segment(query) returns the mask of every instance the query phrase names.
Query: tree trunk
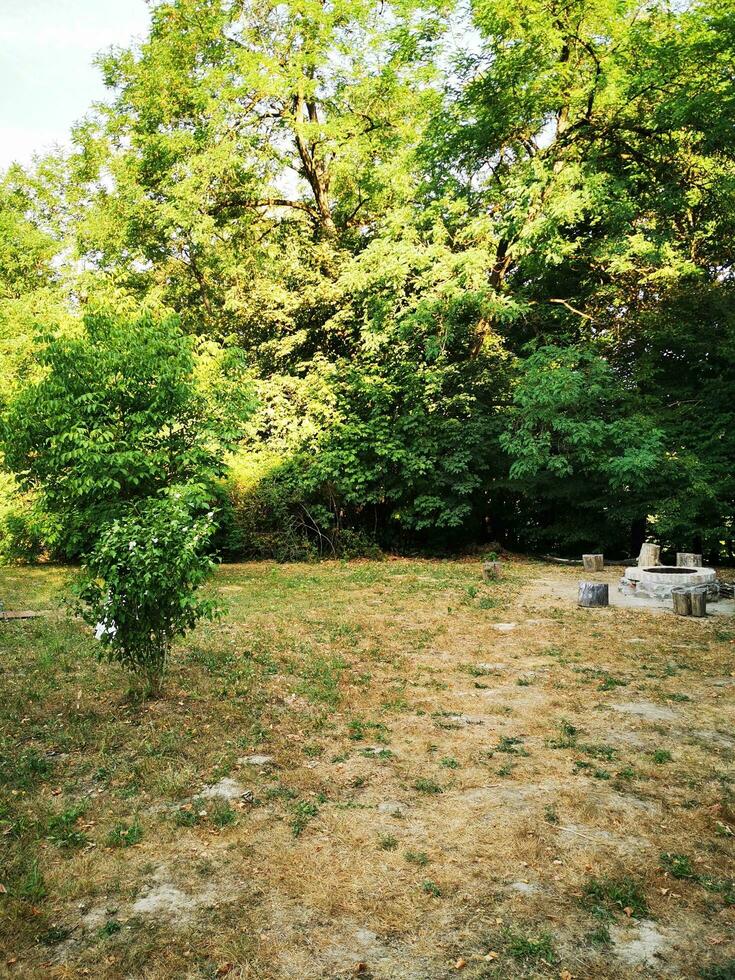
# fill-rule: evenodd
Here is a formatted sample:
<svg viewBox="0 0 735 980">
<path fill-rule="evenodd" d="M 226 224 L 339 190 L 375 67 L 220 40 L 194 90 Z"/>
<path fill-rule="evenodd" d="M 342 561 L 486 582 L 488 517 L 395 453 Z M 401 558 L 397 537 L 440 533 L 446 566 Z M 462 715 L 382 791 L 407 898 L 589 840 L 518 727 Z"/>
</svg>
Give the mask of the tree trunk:
<svg viewBox="0 0 735 980">
<path fill-rule="evenodd" d="M 660 546 L 649 542 L 642 544 L 638 560 L 638 567 L 653 567 L 660 564 L 659 555 L 660 557 Z"/>
<path fill-rule="evenodd" d="M 329 200 L 329 190 L 331 178 L 327 161 L 317 156 L 317 144 L 304 138 L 302 123 L 318 124 L 319 120 L 316 103 L 306 99 L 299 93 L 293 100 L 294 126 L 294 136 L 298 153 L 303 167 L 303 174 L 311 188 L 318 216 L 319 229 L 323 235 L 330 238 L 335 236 L 337 231 L 332 215 Z"/>
<path fill-rule="evenodd" d="M 677 615 L 686 616 L 691 614 L 692 610 L 691 593 L 684 587 L 672 589 L 672 594 L 673 610 Z"/>
<path fill-rule="evenodd" d="M 586 582 L 579 582 L 579 592 L 578 605 L 582 607 L 605 607 L 609 605 L 609 588 L 606 583 Z"/>
<path fill-rule="evenodd" d="M 604 559 L 602 554 L 583 554 L 582 558 L 584 570 L 592 572 L 603 571 Z"/>
<path fill-rule="evenodd" d="M 702 555 L 694 553 L 677 553 L 677 559 L 676 563 L 678 567 L 702 567 Z"/>
<path fill-rule="evenodd" d="M 703 589 L 696 589 L 691 592 L 690 598 L 691 602 L 691 614 L 695 617 L 706 617 L 706 606 L 707 600 L 706 591 Z"/>
</svg>

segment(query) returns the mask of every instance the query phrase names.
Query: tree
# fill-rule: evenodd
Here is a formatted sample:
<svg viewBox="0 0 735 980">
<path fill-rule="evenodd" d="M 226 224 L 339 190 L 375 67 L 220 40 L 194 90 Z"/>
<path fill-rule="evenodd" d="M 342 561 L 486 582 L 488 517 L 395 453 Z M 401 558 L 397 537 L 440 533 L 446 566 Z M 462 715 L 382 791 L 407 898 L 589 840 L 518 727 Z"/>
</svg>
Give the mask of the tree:
<svg viewBox="0 0 735 980">
<path fill-rule="evenodd" d="M 80 125 L 55 205 L 45 207 L 53 180 L 34 176 L 17 216 L 22 228 L 74 243 L 76 264 L 62 269 L 70 300 L 88 311 L 150 308 L 160 320 L 175 312 L 188 335 L 241 347 L 257 376 L 260 405 L 246 441 L 268 472 L 266 493 L 249 515 L 270 512 L 269 553 L 295 554 L 299 542 L 274 542 L 280 514 L 292 529 L 308 522 L 317 536 L 351 528 L 404 544 L 500 533 L 524 547 L 538 541 L 573 551 L 603 528 L 608 548 L 621 552 L 647 531 L 669 546 L 732 552 L 735 496 L 729 461 L 732 451 L 735 160 L 730 132 L 735 95 L 735 13 L 725 0 L 699 0 L 689 5 L 628 0 L 478 0 L 469 7 L 439 0 L 237 2 L 166 0 L 153 6 L 149 34 L 141 45 L 100 59 L 114 101 Z M 256 462 L 248 466 L 248 499 L 258 485 Z M 34 295 L 32 281 L 21 276 L 23 296 Z"/>
<path fill-rule="evenodd" d="M 94 625 L 106 655 L 143 676 L 150 691 L 159 688 L 171 642 L 213 611 L 212 603 L 196 595 L 212 564 L 206 552 L 215 513 L 208 509 L 216 493 L 215 479 L 224 471 L 224 451 L 235 442 L 250 404 L 240 363 L 228 364 L 238 384 L 231 410 L 207 411 L 206 380 L 213 366 L 212 350 L 202 366 L 204 378 L 197 378 L 193 344 L 172 318 L 159 324 L 145 314 L 133 322 L 99 316 L 87 317 L 75 336 L 48 336 L 38 356 L 45 373 L 14 397 L 3 420 L 2 435 L 6 464 L 13 469 L 21 486 L 38 492 L 41 506 L 52 522 L 51 540 L 62 553 L 86 560 L 79 592 L 83 616 Z"/>
<path fill-rule="evenodd" d="M 683 7 L 607 0 L 574 0 L 566 5 L 543 0 L 483 0 L 474 7 L 474 22 L 482 40 L 476 51 L 462 58 L 457 75 L 447 87 L 446 113 L 438 118 L 425 150 L 433 194 L 464 199 L 478 238 L 487 241 L 491 256 L 490 283 L 500 296 L 513 297 L 517 315 L 497 325 L 509 349 L 522 359 L 547 345 L 603 355 L 632 414 L 642 413 L 661 435 L 668 459 L 679 461 L 649 500 L 643 520 L 673 546 L 697 533 L 719 551 L 732 536 L 733 495 L 721 461 L 730 443 L 731 415 L 727 398 L 733 374 L 730 319 L 724 312 L 731 300 L 733 270 L 735 163 L 727 119 L 734 97 L 735 17 L 731 5 L 708 0 Z M 561 517 L 570 542 L 576 535 L 578 515 L 574 507 L 539 507 L 538 484 L 524 487 L 517 460 L 514 469 L 521 525 Z M 517 403 L 508 444 L 518 445 L 518 415 L 528 408 L 533 428 L 536 409 Z M 588 422 L 605 426 L 599 407 L 587 402 Z M 544 398 L 544 377 L 533 360 L 528 367 Z M 707 297 L 695 322 L 689 297 Z M 584 498 L 584 487 L 569 484 L 569 499 Z M 711 336 L 716 349 L 710 366 L 704 336 Z M 622 525 L 618 547 L 627 547 Z M 607 500 L 613 513 L 619 501 Z"/>
<path fill-rule="evenodd" d="M 193 342 L 182 333 L 174 318 L 157 324 L 146 314 L 133 322 L 97 315 L 87 317 L 77 335 L 46 336 L 37 358 L 45 372 L 40 379 L 26 386 L 10 404 L 3 422 L 3 448 L 6 462 L 23 489 L 38 491 L 42 508 L 52 521 L 51 543 L 70 558 L 86 552 L 102 526 L 114 519 L 121 505 L 158 495 L 174 484 L 186 484 L 195 489 L 205 510 L 213 492 L 213 482 L 224 469 L 224 452 L 237 436 L 242 417 L 249 407 L 247 387 L 230 416 L 213 420 L 196 379 Z M 230 365 L 239 383 L 243 381 L 242 367 L 236 362 Z"/>
<path fill-rule="evenodd" d="M 372 1 L 315 3 L 310 0 L 227 4 L 201 0 L 171 0 L 153 8 L 150 33 L 140 48 L 113 52 L 100 60 L 105 80 L 116 96 L 109 111 L 77 128 L 76 179 L 93 205 L 83 209 L 78 231 L 78 251 L 123 287 L 139 294 L 156 291 L 190 328 L 247 337 L 253 329 L 260 341 L 272 308 L 279 328 L 287 324 L 299 288 L 312 289 L 311 270 L 329 278 L 339 262 L 342 247 L 358 241 L 412 186 L 409 156 L 422 122 L 428 119 L 437 98 L 428 87 L 425 51 L 434 20 L 418 3 L 380 4 Z"/>
<path fill-rule="evenodd" d="M 665 459 L 663 433 L 622 386 L 605 359 L 585 348 L 543 346 L 521 362 L 507 427 L 499 439 L 512 461 L 509 472 L 513 487 L 523 493 L 526 524 L 515 529 L 521 542 L 569 551 L 622 546 L 630 527 L 650 513 L 672 471 Z"/>
</svg>

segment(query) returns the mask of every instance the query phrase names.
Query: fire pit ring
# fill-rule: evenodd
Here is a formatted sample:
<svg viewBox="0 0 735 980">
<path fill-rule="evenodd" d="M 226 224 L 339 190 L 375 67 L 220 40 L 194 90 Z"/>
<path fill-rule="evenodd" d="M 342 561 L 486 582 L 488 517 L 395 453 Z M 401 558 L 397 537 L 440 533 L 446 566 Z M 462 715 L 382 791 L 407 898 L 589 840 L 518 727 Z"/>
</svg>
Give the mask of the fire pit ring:
<svg viewBox="0 0 735 980">
<path fill-rule="evenodd" d="M 656 566 L 658 567 L 644 568 L 643 572 L 647 574 L 660 575 L 689 575 L 693 572 L 691 567 L 665 566 Z"/>
<path fill-rule="evenodd" d="M 628 567 L 621 582 L 621 590 L 629 594 L 661 600 L 670 599 L 672 589 L 679 587 L 695 587 L 704 588 L 709 599 L 718 599 L 719 592 L 716 580 L 715 569 L 702 567 L 654 566 L 645 568 Z"/>
</svg>

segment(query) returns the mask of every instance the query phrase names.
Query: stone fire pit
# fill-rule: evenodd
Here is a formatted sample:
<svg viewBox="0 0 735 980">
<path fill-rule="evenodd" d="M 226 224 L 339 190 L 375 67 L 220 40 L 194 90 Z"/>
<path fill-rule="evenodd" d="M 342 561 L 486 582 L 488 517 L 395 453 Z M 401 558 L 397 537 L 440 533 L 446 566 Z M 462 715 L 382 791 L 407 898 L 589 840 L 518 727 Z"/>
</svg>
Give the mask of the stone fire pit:
<svg viewBox="0 0 735 980">
<path fill-rule="evenodd" d="M 681 586 L 706 588 L 707 599 L 717 599 L 719 594 L 715 569 L 703 567 L 658 566 L 643 568 L 633 566 L 626 568 L 625 574 L 621 580 L 620 589 L 624 594 L 641 596 L 661 600 L 671 598 L 672 589 Z"/>
</svg>

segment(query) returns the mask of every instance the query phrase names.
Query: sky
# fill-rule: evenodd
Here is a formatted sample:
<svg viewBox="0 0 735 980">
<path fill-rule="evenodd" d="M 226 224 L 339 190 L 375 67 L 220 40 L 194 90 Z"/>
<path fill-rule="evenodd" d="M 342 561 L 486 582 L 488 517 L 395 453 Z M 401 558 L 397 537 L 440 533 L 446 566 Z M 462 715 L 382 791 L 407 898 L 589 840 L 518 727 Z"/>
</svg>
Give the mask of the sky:
<svg viewBox="0 0 735 980">
<path fill-rule="evenodd" d="M 99 70 L 93 64 L 95 54 L 114 45 L 124 45 L 145 34 L 149 16 L 146 0 L 0 0 L 0 169 L 15 161 L 28 164 L 34 154 L 67 143 L 72 124 L 83 117 L 93 101 L 106 98 Z"/>
</svg>

